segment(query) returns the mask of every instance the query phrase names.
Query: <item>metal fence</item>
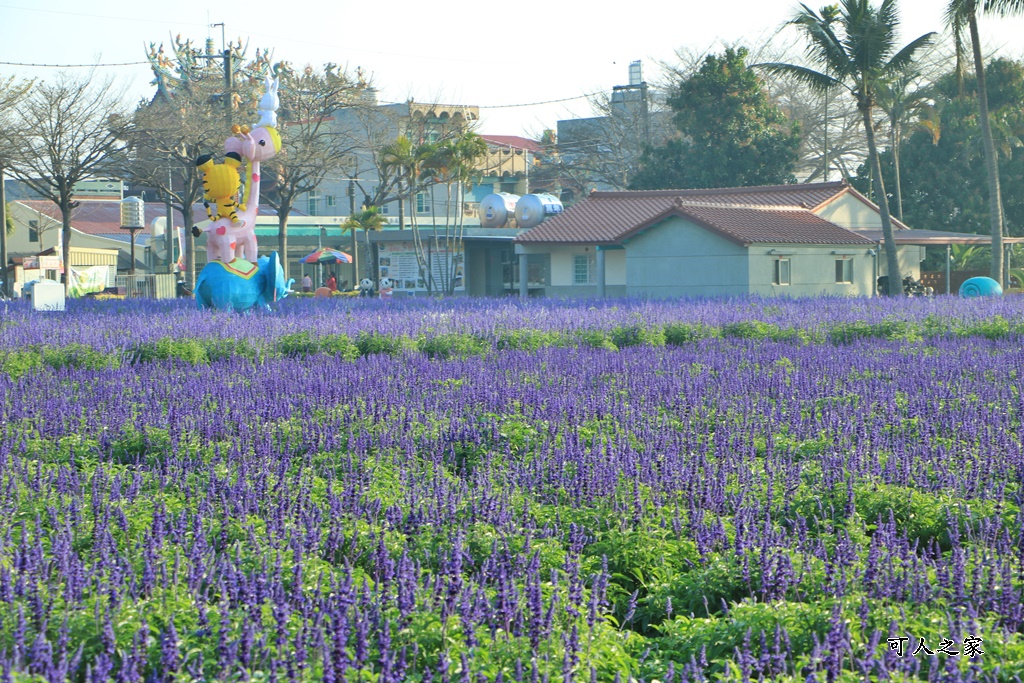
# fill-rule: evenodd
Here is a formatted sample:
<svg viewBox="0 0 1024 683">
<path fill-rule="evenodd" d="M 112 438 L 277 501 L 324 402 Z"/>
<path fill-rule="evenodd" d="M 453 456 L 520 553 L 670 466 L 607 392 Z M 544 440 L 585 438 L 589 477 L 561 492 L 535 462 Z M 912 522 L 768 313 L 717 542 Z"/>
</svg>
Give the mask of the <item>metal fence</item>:
<svg viewBox="0 0 1024 683">
<path fill-rule="evenodd" d="M 118 293 L 130 298 L 173 298 L 175 294 L 175 277 L 170 274 L 139 274 L 135 275 L 118 275 L 115 280 Z"/>
</svg>

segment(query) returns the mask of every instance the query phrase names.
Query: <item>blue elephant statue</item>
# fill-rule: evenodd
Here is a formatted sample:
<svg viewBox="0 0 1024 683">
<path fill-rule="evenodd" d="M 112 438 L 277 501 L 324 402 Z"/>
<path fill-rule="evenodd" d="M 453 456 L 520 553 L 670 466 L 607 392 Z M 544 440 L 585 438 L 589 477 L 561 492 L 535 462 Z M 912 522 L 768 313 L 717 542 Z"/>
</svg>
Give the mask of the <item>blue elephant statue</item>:
<svg viewBox="0 0 1024 683">
<path fill-rule="evenodd" d="M 194 291 L 197 305 L 200 309 L 210 308 L 243 312 L 259 306 L 270 310 L 270 303 L 286 297 L 291 289 L 295 279 L 285 280 L 277 252 L 273 252 L 268 256 L 260 257 L 256 264 L 239 257 L 226 264 L 218 260 L 209 262 L 199 274 Z"/>
</svg>

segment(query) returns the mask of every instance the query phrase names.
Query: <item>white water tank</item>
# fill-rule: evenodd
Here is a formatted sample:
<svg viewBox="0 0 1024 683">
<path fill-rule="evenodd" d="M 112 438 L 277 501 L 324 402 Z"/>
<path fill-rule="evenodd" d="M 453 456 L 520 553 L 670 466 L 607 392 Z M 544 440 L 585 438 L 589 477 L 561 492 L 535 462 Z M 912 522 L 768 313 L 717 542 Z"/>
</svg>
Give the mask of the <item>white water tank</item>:
<svg viewBox="0 0 1024 683">
<path fill-rule="evenodd" d="M 479 206 L 481 227 L 488 228 L 500 228 L 506 225 L 510 219 L 515 216 L 516 205 L 520 198 L 518 195 L 502 192 L 487 195 L 482 199 Z"/>
<path fill-rule="evenodd" d="M 548 194 L 530 194 L 522 197 L 516 204 L 515 215 L 519 228 L 529 229 L 538 225 L 546 218 L 560 213 L 564 210 L 561 201 L 555 196 Z"/>
</svg>

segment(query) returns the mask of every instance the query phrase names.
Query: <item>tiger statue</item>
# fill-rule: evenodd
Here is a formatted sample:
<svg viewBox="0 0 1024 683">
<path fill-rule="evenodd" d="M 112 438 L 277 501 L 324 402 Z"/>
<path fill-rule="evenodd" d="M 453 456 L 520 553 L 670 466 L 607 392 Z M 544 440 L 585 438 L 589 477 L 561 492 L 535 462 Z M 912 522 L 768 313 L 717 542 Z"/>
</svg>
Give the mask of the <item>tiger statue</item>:
<svg viewBox="0 0 1024 683">
<path fill-rule="evenodd" d="M 240 177 L 238 169 L 242 162 L 241 156 L 234 152 L 228 152 L 222 164 L 216 164 L 211 155 L 202 155 L 194 162 L 203 175 L 202 182 L 204 190 L 204 206 L 211 221 L 215 221 L 221 218 L 229 218 L 234 227 L 239 227 L 245 223 L 238 216 L 239 204 L 237 199 L 240 183 Z M 211 202 L 216 205 L 216 213 L 211 209 Z"/>
</svg>

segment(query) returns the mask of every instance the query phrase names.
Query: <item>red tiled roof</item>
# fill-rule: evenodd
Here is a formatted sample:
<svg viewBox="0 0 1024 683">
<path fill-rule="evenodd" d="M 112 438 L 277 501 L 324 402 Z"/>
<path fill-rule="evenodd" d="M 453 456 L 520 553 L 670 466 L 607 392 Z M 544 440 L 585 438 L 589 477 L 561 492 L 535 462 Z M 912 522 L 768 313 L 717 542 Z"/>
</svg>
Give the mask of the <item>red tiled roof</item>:
<svg viewBox="0 0 1024 683">
<path fill-rule="evenodd" d="M 733 241 L 741 243 L 764 242 L 826 244 L 871 244 L 870 240 L 816 216 L 812 211 L 851 189 L 844 182 L 736 188 L 611 192 L 594 192 L 565 212 L 518 236 L 516 242 L 609 244 L 619 242 L 671 216 L 684 216 Z"/>
<path fill-rule="evenodd" d="M 524 149 L 536 153 L 542 153 L 543 149 L 539 142 L 534 140 L 518 136 L 504 135 L 488 135 L 482 134 L 479 136 L 491 145 Z"/>
</svg>

